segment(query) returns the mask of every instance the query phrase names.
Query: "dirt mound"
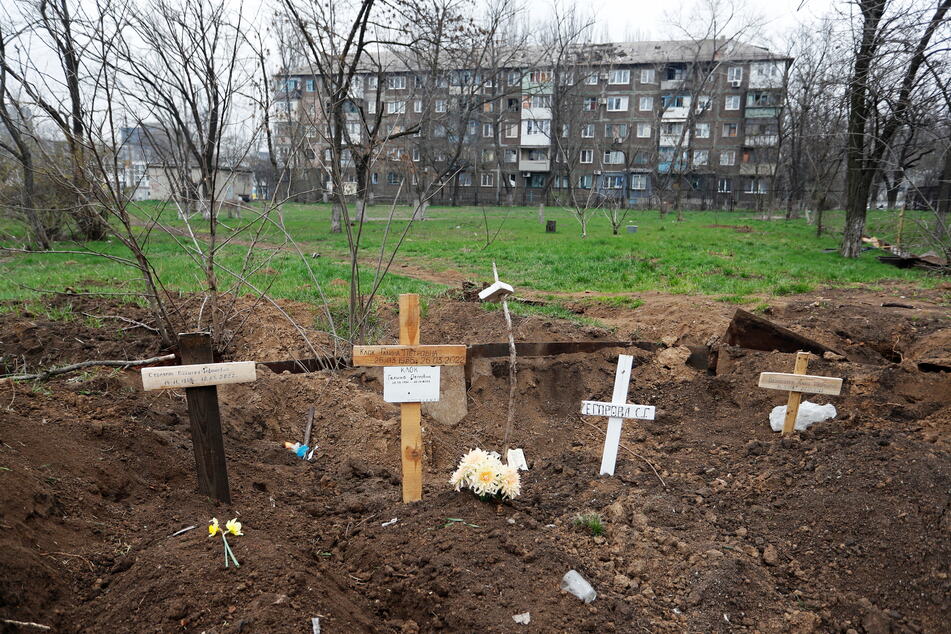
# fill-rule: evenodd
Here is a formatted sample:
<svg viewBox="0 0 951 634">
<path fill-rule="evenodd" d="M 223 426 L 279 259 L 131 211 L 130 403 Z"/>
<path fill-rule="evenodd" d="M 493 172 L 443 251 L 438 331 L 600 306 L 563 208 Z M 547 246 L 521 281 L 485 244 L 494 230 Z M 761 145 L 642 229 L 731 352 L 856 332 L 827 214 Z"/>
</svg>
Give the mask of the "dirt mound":
<svg viewBox="0 0 951 634">
<path fill-rule="evenodd" d="M 676 298 L 656 297 L 635 310 L 612 314 L 674 344 L 656 353 L 631 348 L 519 360 L 519 395 L 514 444 L 524 447 L 531 468 L 523 477 L 523 496 L 499 506 L 451 491 L 446 480 L 466 448 L 500 449 L 508 392 L 507 359 L 478 359 L 472 364 L 468 416 L 449 427 L 424 417 L 425 500 L 409 507 L 400 503 L 399 408 L 381 400 L 382 387 L 371 369 L 280 375 L 261 368 L 257 382 L 219 387 L 233 506 L 225 507 L 198 496 L 183 393 L 141 393 L 136 372 L 97 371 L 36 384 L 3 385 L 0 401 L 0 617 L 46 623 L 61 631 L 302 632 L 316 616 L 327 632 L 518 631 L 512 615 L 528 611 L 537 631 L 942 631 L 949 618 L 951 535 L 951 381 L 947 372 L 924 372 L 918 367 L 948 330 L 937 309 L 923 300 L 914 318 L 857 293 L 837 300 L 792 299 L 769 317 L 830 345 L 870 351 L 858 362 L 815 359 L 809 372 L 845 378 L 838 418 L 783 440 L 766 425 L 770 407 L 786 402 L 783 393 L 755 388 L 759 371 L 791 369 L 794 355 L 720 347 L 723 364 L 717 376 L 685 367 L 683 342 L 704 342 L 726 329 L 730 306 L 708 318 Z M 0 317 L 4 356 L 20 354 L 31 364 L 103 356 L 145 356 L 158 349 L 145 333 L 118 337 L 116 328 L 6 314 Z M 656 421 L 626 421 L 615 478 L 597 477 L 605 422 L 579 418 L 580 399 L 609 399 L 620 352 L 635 356 L 630 401 L 656 405 Z M 430 301 L 423 319 L 423 343 L 503 341 L 502 315 L 478 305 L 446 299 Z M 236 340 L 229 357 L 267 359 L 305 352 L 269 308 L 254 307 L 254 327 Z M 520 341 L 604 339 L 616 333 L 547 318 L 516 318 Z M 221 543 L 204 529 L 212 517 L 242 519 L 245 535 L 230 540 L 242 567 L 224 569 Z M 588 606 L 558 590 L 559 580 L 572 567 L 590 581 L 600 596 Z M 311 405 L 317 459 L 307 464 L 280 447 L 284 440 L 299 440 Z M 607 532 L 595 537 L 575 524 L 578 513 L 601 514 Z M 383 310 L 387 341 L 395 340 L 395 306 Z M 91 351 L 67 342 L 70 337 L 97 342 Z M 306 322 L 308 306 L 283 307 Z M 882 353 L 886 344 L 901 353 L 897 361 Z M 24 349 L 33 338 L 46 343 L 33 351 Z M 63 341 L 61 356 L 46 350 Z"/>
</svg>

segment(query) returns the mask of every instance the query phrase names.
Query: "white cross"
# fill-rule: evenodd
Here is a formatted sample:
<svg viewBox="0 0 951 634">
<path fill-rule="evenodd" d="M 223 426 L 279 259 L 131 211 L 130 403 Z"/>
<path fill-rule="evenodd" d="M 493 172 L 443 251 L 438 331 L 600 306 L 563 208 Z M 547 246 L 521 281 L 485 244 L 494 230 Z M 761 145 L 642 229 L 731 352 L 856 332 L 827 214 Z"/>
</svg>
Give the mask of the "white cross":
<svg viewBox="0 0 951 634">
<path fill-rule="evenodd" d="M 619 355 L 618 364 L 611 403 L 595 401 L 583 401 L 581 411 L 582 415 L 601 416 L 608 416 L 609 418 L 600 470 L 600 474 L 613 475 L 615 468 L 622 427 L 623 419 L 628 418 L 650 420 L 655 420 L 655 406 L 630 404 L 626 403 L 628 395 L 631 371 L 633 359 L 632 355 Z"/>
</svg>

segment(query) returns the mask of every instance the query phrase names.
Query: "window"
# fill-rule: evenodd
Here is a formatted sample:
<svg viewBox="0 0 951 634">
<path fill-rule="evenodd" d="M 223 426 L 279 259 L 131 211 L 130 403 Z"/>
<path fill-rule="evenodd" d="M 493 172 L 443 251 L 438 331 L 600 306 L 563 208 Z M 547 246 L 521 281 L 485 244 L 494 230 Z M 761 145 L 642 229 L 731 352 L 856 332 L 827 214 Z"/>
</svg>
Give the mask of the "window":
<svg viewBox="0 0 951 634">
<path fill-rule="evenodd" d="M 705 139 L 710 137 L 710 123 L 697 123 L 695 126 L 695 137 L 699 139 Z"/>
<path fill-rule="evenodd" d="M 582 189 L 589 189 L 592 187 L 593 177 L 592 175 L 584 175 L 579 177 L 578 187 Z"/>
<path fill-rule="evenodd" d="M 514 70 L 516 71 L 508 71 L 506 78 L 506 83 L 510 86 L 515 86 L 521 84 L 521 75 L 520 71 Z"/>
<path fill-rule="evenodd" d="M 551 108 L 551 95 L 532 95 L 530 105 L 533 108 Z"/>
<path fill-rule="evenodd" d="M 495 101 L 489 101 L 484 103 L 482 109 L 484 113 L 491 113 L 495 112 Z"/>
<path fill-rule="evenodd" d="M 433 137 L 445 137 L 447 132 L 445 126 L 440 124 L 436 124 L 433 129 Z"/>
<path fill-rule="evenodd" d="M 482 136 L 485 138 L 490 138 L 494 136 L 494 124 L 490 123 L 483 123 L 482 128 Z"/>
<path fill-rule="evenodd" d="M 418 147 L 414 147 L 412 150 L 412 161 L 417 162 L 421 161 L 420 160 L 420 152 Z"/>
<path fill-rule="evenodd" d="M 598 100 L 596 97 L 585 97 L 583 103 L 583 111 L 597 111 Z"/>
<path fill-rule="evenodd" d="M 375 99 L 367 100 L 366 109 L 368 114 L 375 114 L 377 105 Z"/>
<path fill-rule="evenodd" d="M 665 70 L 665 76 L 666 80 L 670 81 L 679 80 L 683 80 L 685 72 L 683 66 L 668 66 Z"/>
<path fill-rule="evenodd" d="M 641 191 L 646 191 L 648 184 L 648 175 L 644 174 L 631 174 L 631 181 L 630 186 L 632 190 Z"/>
<path fill-rule="evenodd" d="M 442 99 L 437 99 L 434 103 L 434 111 L 437 113 L 446 113 L 447 104 L 446 100 Z"/>
<path fill-rule="evenodd" d="M 698 96 L 696 110 L 698 113 L 702 113 L 706 111 L 710 108 L 711 104 L 711 97 L 704 95 L 700 95 L 702 96 Z"/>
<path fill-rule="evenodd" d="M 731 185 L 731 180 L 727 178 L 720 178 L 718 181 L 718 193 L 731 193 L 732 190 Z"/>
<path fill-rule="evenodd" d="M 540 134 L 548 135 L 550 131 L 551 120 L 530 120 L 525 121 L 525 135 Z"/>
<path fill-rule="evenodd" d="M 503 161 L 506 163 L 513 163 L 517 162 L 517 151 L 514 149 L 505 149 L 503 155 Z"/>
<path fill-rule="evenodd" d="M 725 150 L 720 152 L 720 165 L 725 166 L 730 166 L 735 165 L 736 155 L 735 150 Z"/>
<path fill-rule="evenodd" d="M 581 129 L 581 138 L 593 138 L 595 135 L 595 128 L 594 124 L 584 124 Z"/>
<path fill-rule="evenodd" d="M 495 161 L 495 153 L 494 149 L 482 149 L 481 154 L 481 163 L 491 163 Z"/>
<path fill-rule="evenodd" d="M 655 83 L 655 69 L 641 69 L 640 74 L 640 83 L 645 84 L 651 84 Z"/>
<path fill-rule="evenodd" d="M 545 83 L 551 81 L 551 72 L 548 70 L 536 70 L 531 72 L 529 78 L 531 83 Z"/>
<path fill-rule="evenodd" d="M 574 72 L 567 71 L 562 74 L 561 81 L 562 85 L 569 86 L 573 86 L 575 81 Z"/>
<path fill-rule="evenodd" d="M 399 175 L 394 172 L 388 172 L 387 177 L 387 185 L 398 185 L 400 181 Z"/>
<path fill-rule="evenodd" d="M 569 137 L 570 133 L 570 124 L 566 123 L 562 125 L 562 131 L 561 135 L 563 139 Z"/>
<path fill-rule="evenodd" d="M 307 79 L 306 81 L 305 79 L 305 88 L 306 92 L 314 92 L 315 88 L 315 80 L 311 79 Z"/>
<path fill-rule="evenodd" d="M 387 114 L 405 114 L 406 101 L 391 101 L 387 103 Z"/>
<path fill-rule="evenodd" d="M 530 176 L 526 187 L 533 188 L 543 188 L 545 185 L 546 175 L 541 173 L 535 173 Z"/>
<path fill-rule="evenodd" d="M 639 99 L 639 105 L 638 107 L 639 111 L 653 111 L 653 96 L 641 96 Z"/>
<path fill-rule="evenodd" d="M 624 175 L 605 175 L 602 179 L 602 185 L 603 189 L 623 189 L 624 185 Z"/>
<path fill-rule="evenodd" d="M 579 159 L 580 163 L 584 164 L 588 164 L 593 163 L 593 150 L 587 149 L 589 150 L 581 150 Z"/>
<path fill-rule="evenodd" d="M 705 166 L 708 162 L 709 154 L 708 150 L 695 150 L 694 152 L 693 161 L 694 165 L 701 166 Z"/>
<path fill-rule="evenodd" d="M 371 184 L 378 184 L 379 180 L 379 176 L 378 173 L 374 172 L 371 175 Z"/>
<path fill-rule="evenodd" d="M 598 85 L 598 73 L 593 73 L 586 76 L 585 81 L 585 85 Z"/>
<path fill-rule="evenodd" d="M 740 95 L 727 95 L 725 98 L 725 110 L 731 111 L 740 110 Z"/>
<path fill-rule="evenodd" d="M 630 83 L 630 70 L 612 70 L 609 74 L 609 84 L 618 85 L 625 85 Z"/>
<path fill-rule="evenodd" d="M 373 75 L 367 78 L 367 88 L 371 90 L 375 90 L 378 88 L 379 80 L 378 76 Z"/>
<path fill-rule="evenodd" d="M 603 163 L 606 164 L 611 165 L 624 164 L 624 153 L 620 151 L 605 151 L 603 154 Z"/>
<path fill-rule="evenodd" d="M 727 138 L 733 138 L 737 137 L 738 133 L 739 123 L 724 123 L 722 126 L 722 137 Z"/>
<path fill-rule="evenodd" d="M 505 123 L 505 138 L 518 138 L 518 124 L 514 123 Z"/>
<path fill-rule="evenodd" d="M 476 136 L 479 132 L 480 126 L 478 121 L 468 121 L 466 128 L 466 136 Z"/>
<path fill-rule="evenodd" d="M 628 107 L 628 96 L 611 96 L 607 98 L 607 111 L 617 112 L 618 111 L 627 111 Z"/>
<path fill-rule="evenodd" d="M 417 89 L 423 88 L 425 85 L 425 81 L 423 76 L 419 75 L 414 75 L 414 87 Z"/>
<path fill-rule="evenodd" d="M 628 124 L 606 124 L 604 130 L 605 137 L 615 142 L 619 142 L 625 139 L 628 134 Z"/>
<path fill-rule="evenodd" d="M 508 98 L 507 103 L 506 110 L 509 112 L 519 112 L 519 102 L 518 98 Z"/>
<path fill-rule="evenodd" d="M 777 106 L 780 102 L 779 95 L 775 93 L 757 92 L 751 92 L 747 94 L 747 107 L 764 107 Z"/>
<path fill-rule="evenodd" d="M 485 173 L 485 172 L 481 174 L 480 181 L 481 187 L 490 187 L 494 186 L 494 173 Z"/>
<path fill-rule="evenodd" d="M 637 125 L 637 138 L 650 138 L 652 133 L 651 128 L 651 124 L 644 122 L 638 122 Z"/>
<path fill-rule="evenodd" d="M 690 105 L 690 97 L 683 95 L 666 95 L 662 97 L 662 105 L 665 109 L 673 107 L 681 108 Z"/>
<path fill-rule="evenodd" d="M 458 184 L 461 186 L 467 187 L 472 185 L 472 177 L 470 173 L 465 172 L 461 172 L 458 176 Z"/>
<path fill-rule="evenodd" d="M 681 136 L 685 124 L 677 122 L 665 122 L 661 124 L 661 130 L 659 134 L 669 136 Z"/>
<path fill-rule="evenodd" d="M 558 189 L 569 189 L 569 180 L 568 176 L 562 175 L 556 175 L 553 179 L 553 188 Z"/>
<path fill-rule="evenodd" d="M 405 76 L 398 75 L 388 77 L 387 82 L 387 88 L 395 90 L 401 90 L 406 88 L 406 80 Z"/>
<path fill-rule="evenodd" d="M 743 78 L 743 68 L 738 66 L 728 67 L 727 76 L 727 80 L 732 83 L 737 84 L 741 82 Z"/>
</svg>

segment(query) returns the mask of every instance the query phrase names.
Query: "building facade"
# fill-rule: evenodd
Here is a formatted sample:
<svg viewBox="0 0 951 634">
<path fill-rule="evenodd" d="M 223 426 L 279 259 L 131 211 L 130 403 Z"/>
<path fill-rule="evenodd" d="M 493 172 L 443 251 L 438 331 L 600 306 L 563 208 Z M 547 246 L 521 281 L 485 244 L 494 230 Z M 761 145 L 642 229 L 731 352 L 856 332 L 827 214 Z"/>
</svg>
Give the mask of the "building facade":
<svg viewBox="0 0 951 634">
<path fill-rule="evenodd" d="M 424 73 L 411 60 L 392 60 L 357 76 L 345 107 L 342 184 L 345 194 L 380 202 L 424 196 L 434 204 L 551 204 L 644 206 L 671 205 L 700 208 L 759 207 L 772 194 L 781 137 L 780 128 L 789 58 L 776 55 L 764 48 L 736 42 L 707 40 L 623 43 L 585 46 L 557 60 L 535 48 L 499 63 Z M 279 77 L 273 118 L 278 121 L 277 146 L 286 157 L 297 151 L 296 168 L 317 174 L 314 191 L 326 197 L 333 188 L 328 167 L 333 151 L 318 79 L 303 69 Z"/>
</svg>

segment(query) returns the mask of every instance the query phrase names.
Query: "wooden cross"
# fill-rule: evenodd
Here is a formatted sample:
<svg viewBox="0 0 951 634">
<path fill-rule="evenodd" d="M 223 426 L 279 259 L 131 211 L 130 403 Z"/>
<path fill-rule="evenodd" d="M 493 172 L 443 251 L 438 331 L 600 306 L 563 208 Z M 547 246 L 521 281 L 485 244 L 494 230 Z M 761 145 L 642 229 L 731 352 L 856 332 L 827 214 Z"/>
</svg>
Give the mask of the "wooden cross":
<svg viewBox="0 0 951 634">
<path fill-rule="evenodd" d="M 633 419 L 654 420 L 655 416 L 655 406 L 627 404 L 627 400 L 633 359 L 632 355 L 619 355 L 618 364 L 611 403 L 595 401 L 582 401 L 581 414 L 592 416 L 609 416 L 600 470 L 601 475 L 614 473 L 622 426 L 623 418 Z"/>
<path fill-rule="evenodd" d="M 478 296 L 481 300 L 490 302 L 501 301 L 506 324 L 509 346 L 509 382 L 510 386 L 508 406 L 508 415 L 503 437 L 503 444 L 507 454 L 509 450 L 509 441 L 514 423 L 517 389 L 517 373 L 516 350 L 512 322 L 507 301 L 508 296 L 515 292 L 511 285 L 500 281 L 496 264 L 493 260 L 493 267 L 494 283 L 481 291 Z"/>
<path fill-rule="evenodd" d="M 216 385 L 249 382 L 256 380 L 255 362 L 213 363 L 213 353 L 210 334 L 205 332 L 178 334 L 180 358 L 186 365 L 146 368 L 141 371 L 144 390 L 175 389 L 185 388 L 197 473 L 199 491 L 225 503 L 231 502 Z"/>
<path fill-rule="evenodd" d="M 764 372 L 760 374 L 758 387 L 770 389 L 785 390 L 789 392 L 786 413 L 782 433 L 783 437 L 792 434 L 800 405 L 802 393 L 815 393 L 833 395 L 837 395 L 841 393 L 842 378 L 809 375 L 805 374 L 810 356 L 808 352 L 798 351 L 796 357 L 793 373 L 780 373 Z"/>
<path fill-rule="evenodd" d="M 353 346 L 353 366 L 384 366 L 387 370 L 408 368 L 419 366 L 465 365 L 466 345 L 420 345 L 420 321 L 419 298 L 418 294 L 400 294 L 399 302 L 400 345 Z M 423 450 L 421 426 L 421 401 L 411 402 L 392 400 L 401 404 L 401 434 L 402 486 L 403 503 L 422 500 L 422 466 Z M 400 386 L 404 387 L 407 394 L 419 393 L 413 383 L 416 377 L 409 373 L 407 378 L 400 378 Z M 428 377 L 435 376 L 436 398 L 431 400 L 438 400 L 438 366 L 434 374 L 425 374 L 419 377 L 423 382 Z M 386 395 L 387 387 L 385 382 L 384 389 Z"/>
</svg>

